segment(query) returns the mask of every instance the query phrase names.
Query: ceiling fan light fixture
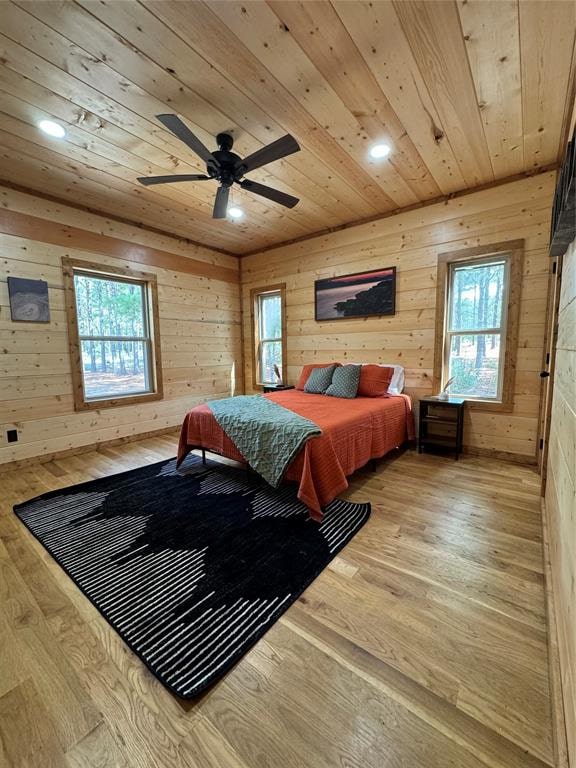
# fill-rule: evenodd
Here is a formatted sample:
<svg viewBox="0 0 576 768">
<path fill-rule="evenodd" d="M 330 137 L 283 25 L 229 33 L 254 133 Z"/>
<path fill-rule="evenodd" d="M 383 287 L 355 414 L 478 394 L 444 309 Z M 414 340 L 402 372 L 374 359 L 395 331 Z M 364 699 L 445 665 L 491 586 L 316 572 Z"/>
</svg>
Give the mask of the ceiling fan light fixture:
<svg viewBox="0 0 576 768">
<path fill-rule="evenodd" d="M 233 206 L 229 208 L 228 209 L 228 213 L 231 218 L 235 219 L 239 219 L 243 217 L 244 213 L 242 209 L 237 206 Z"/>
<path fill-rule="evenodd" d="M 57 138 L 64 138 L 66 135 L 66 131 L 62 125 L 51 120 L 42 120 L 37 123 L 39 129 L 43 132 L 50 136 Z"/>
<path fill-rule="evenodd" d="M 370 149 L 369 152 L 370 157 L 374 159 L 381 159 L 385 157 L 390 153 L 391 149 L 389 145 L 384 143 L 374 144 Z"/>
</svg>

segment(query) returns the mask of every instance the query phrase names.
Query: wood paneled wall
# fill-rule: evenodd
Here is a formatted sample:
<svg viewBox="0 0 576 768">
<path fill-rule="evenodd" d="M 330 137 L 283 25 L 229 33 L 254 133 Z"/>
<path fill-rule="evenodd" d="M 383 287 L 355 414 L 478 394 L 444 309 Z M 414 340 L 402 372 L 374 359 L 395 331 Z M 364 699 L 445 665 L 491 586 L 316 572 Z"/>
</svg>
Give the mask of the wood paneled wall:
<svg viewBox="0 0 576 768">
<path fill-rule="evenodd" d="M 566 727 L 571 765 L 576 766 L 576 239 L 564 257 L 563 262 L 551 421 L 550 430 L 546 493 L 546 510 L 559 651 Z"/>
<path fill-rule="evenodd" d="M 468 448 L 483 452 L 502 452 L 532 463 L 536 458 L 541 385 L 539 374 L 542 362 L 549 262 L 547 251 L 555 173 L 546 173 L 458 198 L 242 258 L 246 383 L 252 382 L 248 296 L 252 288 L 283 282 L 287 285 L 288 381 L 294 382 L 303 363 L 332 360 L 400 363 L 405 366 L 407 391 L 415 398 L 432 393 L 437 261 L 438 253 L 507 240 L 525 239 L 524 272 L 522 282 L 519 338 L 513 412 L 504 414 L 479 412 L 468 413 L 464 439 Z M 388 266 L 397 266 L 397 314 L 391 317 L 314 322 L 314 279 Z"/>
<path fill-rule="evenodd" d="M 46 455 L 179 425 L 186 411 L 205 399 L 230 395 L 232 376 L 241 376 L 237 389 L 242 387 L 241 337 L 238 259 L 179 240 L 106 219 L 6 188 L 0 190 L 0 463 Z M 73 404 L 61 261 L 64 256 L 139 270 L 156 273 L 158 282 L 160 327 L 164 385 L 164 400 L 76 414 Z M 50 324 L 18 323 L 11 321 L 6 276 L 18 276 L 45 280 L 49 283 Z M 6 429 L 18 429 L 18 442 L 7 444 Z"/>
</svg>

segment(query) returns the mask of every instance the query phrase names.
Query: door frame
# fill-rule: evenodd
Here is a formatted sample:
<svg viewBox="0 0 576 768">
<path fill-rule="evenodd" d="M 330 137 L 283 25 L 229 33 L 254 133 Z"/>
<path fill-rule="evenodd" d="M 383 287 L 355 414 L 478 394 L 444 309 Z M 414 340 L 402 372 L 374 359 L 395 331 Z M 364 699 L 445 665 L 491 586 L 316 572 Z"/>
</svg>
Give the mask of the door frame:
<svg viewBox="0 0 576 768">
<path fill-rule="evenodd" d="M 562 256 L 552 258 L 548 282 L 548 296 L 545 327 L 544 347 L 541 374 L 549 374 L 543 377 L 543 384 L 541 391 L 539 417 L 538 442 L 537 456 L 538 460 L 538 469 L 541 476 L 541 496 L 545 495 L 547 472 L 548 447 L 550 430 L 554 383 L 555 361 L 558 326 L 562 265 Z"/>
</svg>

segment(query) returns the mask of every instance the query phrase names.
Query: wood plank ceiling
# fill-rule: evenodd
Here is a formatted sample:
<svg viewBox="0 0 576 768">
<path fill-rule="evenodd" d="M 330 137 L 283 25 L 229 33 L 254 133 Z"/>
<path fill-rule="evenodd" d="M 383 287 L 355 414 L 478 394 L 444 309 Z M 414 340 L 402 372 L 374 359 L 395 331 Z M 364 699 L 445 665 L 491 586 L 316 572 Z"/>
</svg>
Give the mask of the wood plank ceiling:
<svg viewBox="0 0 576 768">
<path fill-rule="evenodd" d="M 297 2 L 290 0 L 185 2 L 177 0 L 19 0 L 1 3 L 0 39 L 0 179 L 239 254 L 556 164 L 568 106 L 574 55 L 576 3 L 560 0 L 433 0 Z M 291 211 L 238 189 L 233 198 L 247 213 L 242 221 L 211 220 L 215 182 L 168 185 L 145 189 L 135 182 L 138 175 L 205 172 L 200 160 L 157 122 L 156 113 L 178 112 L 209 148 L 215 148 L 214 134 L 227 129 L 235 135 L 235 150 L 243 156 L 289 131 L 301 143 L 302 151 L 249 176 L 300 197 L 300 203 Z M 62 122 L 68 133 L 64 140 L 51 139 L 37 130 L 36 122 L 47 117 Z M 383 140 L 393 146 L 389 159 L 370 160 L 368 147 Z"/>
</svg>

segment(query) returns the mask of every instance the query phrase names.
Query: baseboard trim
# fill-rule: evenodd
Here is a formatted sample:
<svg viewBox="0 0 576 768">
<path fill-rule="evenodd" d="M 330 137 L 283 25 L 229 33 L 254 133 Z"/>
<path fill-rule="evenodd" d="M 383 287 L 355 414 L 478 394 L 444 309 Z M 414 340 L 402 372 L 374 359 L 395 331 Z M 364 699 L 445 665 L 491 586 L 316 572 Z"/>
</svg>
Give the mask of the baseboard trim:
<svg viewBox="0 0 576 768">
<path fill-rule="evenodd" d="M 558 632 L 553 588 L 547 513 L 545 499 L 541 498 L 541 505 L 543 540 L 543 556 L 548 649 L 550 691 L 555 764 L 555 768 L 570 768 L 567 741 L 566 722 L 564 710 L 560 661 L 558 645 Z"/>
<path fill-rule="evenodd" d="M 517 464 L 532 466 L 537 466 L 537 458 L 534 456 L 494 450 L 485 448 L 468 446 L 464 445 L 463 448 L 463 453 L 470 455 L 492 458 Z"/>
<path fill-rule="evenodd" d="M 133 442 L 153 437 L 156 437 L 172 433 L 176 435 L 181 428 L 177 426 L 172 426 L 146 432 L 130 435 L 83 446 L 80 446 L 56 452 L 0 464 L 0 474 L 13 470 L 30 467 L 31 464 L 43 464 L 55 460 L 100 450 L 117 445 Z M 175 443 L 175 454 L 177 446 Z"/>
</svg>

